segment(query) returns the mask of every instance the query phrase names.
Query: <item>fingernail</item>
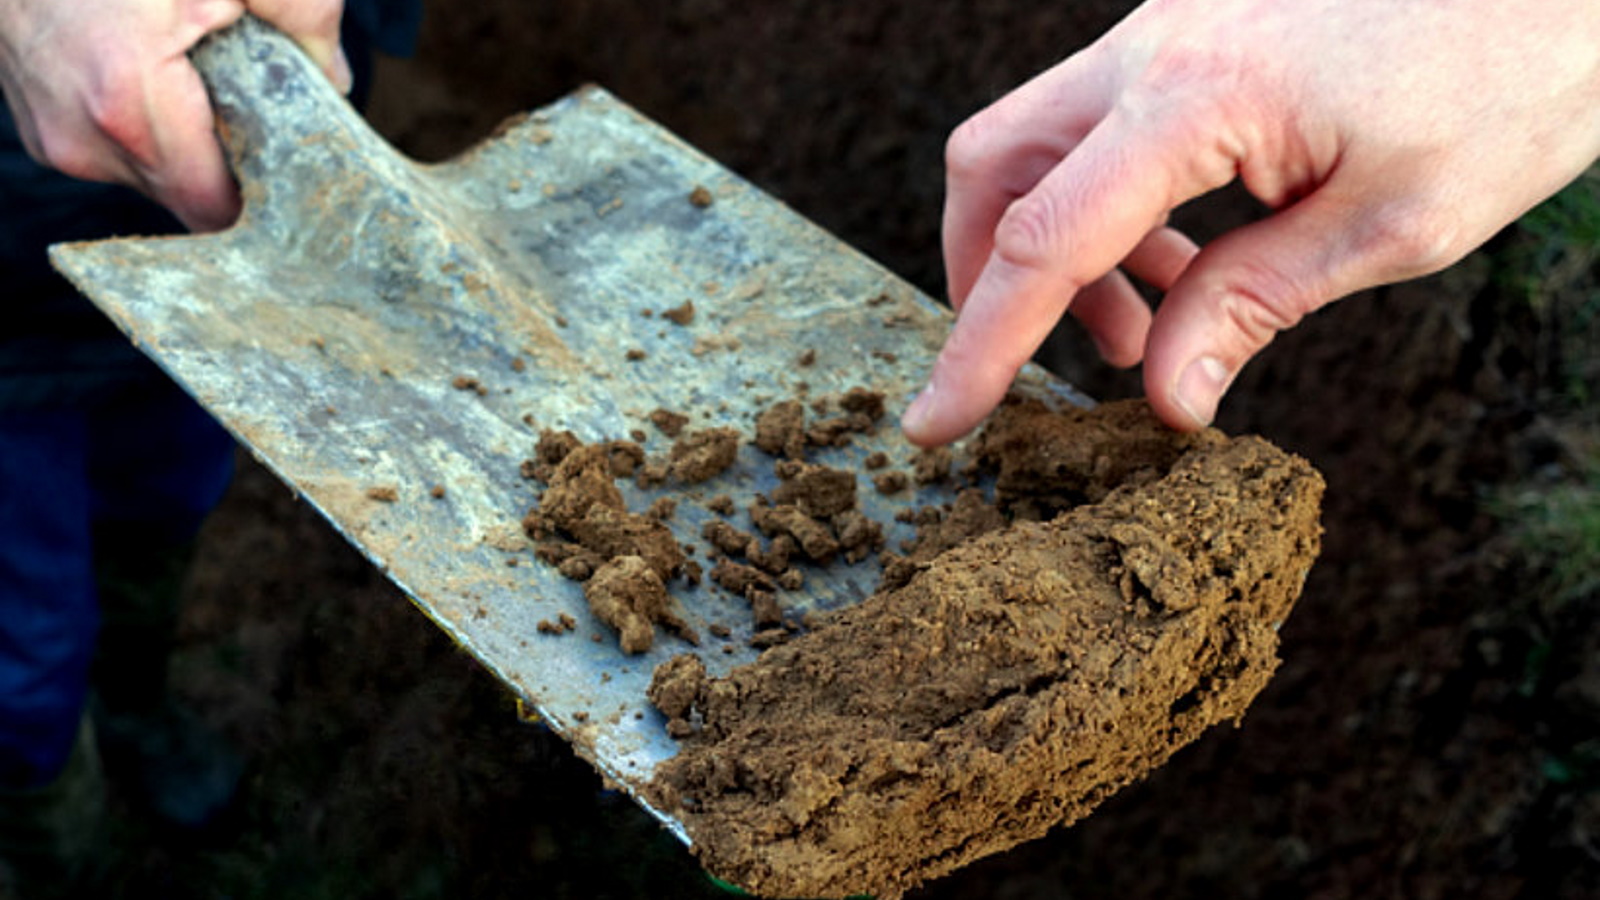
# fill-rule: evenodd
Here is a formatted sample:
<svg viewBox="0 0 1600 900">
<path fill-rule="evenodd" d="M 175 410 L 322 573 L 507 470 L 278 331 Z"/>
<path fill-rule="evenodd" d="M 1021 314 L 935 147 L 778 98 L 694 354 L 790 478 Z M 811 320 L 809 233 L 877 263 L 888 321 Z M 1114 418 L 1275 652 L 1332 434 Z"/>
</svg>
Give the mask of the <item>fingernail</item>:
<svg viewBox="0 0 1600 900">
<path fill-rule="evenodd" d="M 931 421 L 936 406 L 933 383 L 930 381 L 915 397 L 901 419 L 902 430 L 914 438 L 922 433 Z"/>
<path fill-rule="evenodd" d="M 1231 380 L 1229 371 L 1223 363 L 1214 357 L 1202 356 L 1189 364 L 1180 375 L 1176 386 L 1175 403 L 1200 426 L 1209 425 L 1215 417 L 1220 400 Z"/>
<path fill-rule="evenodd" d="M 353 87 L 353 73 L 348 57 L 342 45 L 338 45 L 335 49 L 333 65 L 332 81 L 341 94 L 348 95 Z"/>
</svg>

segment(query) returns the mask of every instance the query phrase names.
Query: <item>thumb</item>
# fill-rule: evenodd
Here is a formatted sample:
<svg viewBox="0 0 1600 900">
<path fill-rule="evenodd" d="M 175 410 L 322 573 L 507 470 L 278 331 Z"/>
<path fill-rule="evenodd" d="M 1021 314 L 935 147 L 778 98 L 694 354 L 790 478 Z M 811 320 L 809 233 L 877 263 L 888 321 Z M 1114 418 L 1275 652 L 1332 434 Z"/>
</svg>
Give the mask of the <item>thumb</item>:
<svg viewBox="0 0 1600 900">
<path fill-rule="evenodd" d="M 1365 288 L 1442 269 L 1447 263 L 1440 254 L 1448 238 L 1405 204 L 1374 207 L 1338 198 L 1326 187 L 1276 214 L 1223 235 L 1202 249 L 1169 290 L 1154 316 L 1145 350 L 1144 388 L 1153 409 L 1165 423 L 1181 430 L 1194 430 L 1212 423 L 1222 397 L 1244 365 L 1276 336 L 1328 302 Z"/>
</svg>

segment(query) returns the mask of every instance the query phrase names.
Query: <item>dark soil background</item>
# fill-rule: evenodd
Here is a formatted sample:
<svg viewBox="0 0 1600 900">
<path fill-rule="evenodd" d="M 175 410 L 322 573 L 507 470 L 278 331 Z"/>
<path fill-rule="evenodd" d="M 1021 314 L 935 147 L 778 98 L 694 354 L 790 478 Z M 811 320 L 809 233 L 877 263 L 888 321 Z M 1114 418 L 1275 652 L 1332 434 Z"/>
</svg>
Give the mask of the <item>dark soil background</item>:
<svg viewBox="0 0 1600 900">
<path fill-rule="evenodd" d="M 1485 507 L 1494 491 L 1563 464 L 1563 438 L 1547 416 L 1549 320 L 1503 290 L 1498 256 L 1484 252 L 1444 276 L 1347 299 L 1284 337 L 1247 371 L 1223 409 L 1224 428 L 1261 433 L 1312 460 L 1328 477 L 1326 550 L 1283 634 L 1283 668 L 1238 729 L 1218 729 L 1082 823 L 924 888 L 920 898 L 1600 897 L 1600 795 L 1587 757 L 1600 726 L 1600 629 L 1593 604 L 1553 607 Z M 205 836 L 148 833 L 126 813 L 119 893 L 170 897 L 719 897 L 684 851 L 540 726 L 520 721 L 510 697 L 281 484 L 245 458 L 234 490 L 205 532 L 174 667 L 176 690 L 251 754 L 251 768 L 237 814 Z M 417 59 L 383 63 L 371 115 L 407 151 L 442 159 L 488 133 L 500 119 L 595 81 L 936 296 L 942 292 L 937 236 L 944 137 L 962 118 L 1099 34 L 1133 4 L 1108 2 L 667 2 L 492 0 L 431 6 Z M 1070 332 L 1051 349 L 1051 363 L 1095 397 L 1135 394 L 1136 378 L 1104 369 Z M 1201 236 L 1258 213 L 1245 197 L 1225 196 L 1183 214 Z"/>
</svg>

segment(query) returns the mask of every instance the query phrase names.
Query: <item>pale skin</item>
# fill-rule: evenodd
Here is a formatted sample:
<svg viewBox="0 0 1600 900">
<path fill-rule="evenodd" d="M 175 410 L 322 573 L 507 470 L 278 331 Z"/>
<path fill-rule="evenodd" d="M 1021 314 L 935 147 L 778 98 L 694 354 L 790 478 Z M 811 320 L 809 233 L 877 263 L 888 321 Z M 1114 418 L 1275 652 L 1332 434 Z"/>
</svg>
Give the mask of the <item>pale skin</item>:
<svg viewBox="0 0 1600 900">
<path fill-rule="evenodd" d="M 344 0 L 0 0 L 0 83 L 27 150 L 35 160 L 78 178 L 130 185 L 168 208 L 193 231 L 224 228 L 237 217 L 240 200 L 215 134 L 212 114 L 203 84 L 185 55 L 203 36 L 231 24 L 248 11 L 273 24 L 297 41 L 343 91 L 349 89 L 350 71 L 339 45 L 339 24 Z"/>
<path fill-rule="evenodd" d="M 991 410 L 1064 312 L 1073 313 L 1114 366 L 1143 365 L 1144 390 L 1157 415 L 1176 429 L 1207 425 L 1238 371 L 1277 334 L 1320 307 L 1353 291 L 1441 271 L 1582 173 L 1600 154 L 1600 5 L 1593 0 L 1150 0 L 1099 40 L 964 122 L 949 140 L 943 239 L 949 290 L 958 318 L 924 389 L 902 420 L 913 442 L 936 446 L 965 434 Z M 1274 212 L 1201 248 L 1164 224 L 1176 206 L 1237 179 Z M 1129 275 L 1165 293 L 1154 314 L 1134 289 Z"/>
</svg>

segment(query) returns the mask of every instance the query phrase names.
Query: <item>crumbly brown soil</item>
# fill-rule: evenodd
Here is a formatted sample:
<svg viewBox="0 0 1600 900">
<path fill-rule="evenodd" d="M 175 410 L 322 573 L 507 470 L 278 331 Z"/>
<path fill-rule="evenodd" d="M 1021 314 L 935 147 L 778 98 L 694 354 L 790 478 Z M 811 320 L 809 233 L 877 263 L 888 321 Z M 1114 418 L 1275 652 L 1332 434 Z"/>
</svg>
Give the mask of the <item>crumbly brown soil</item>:
<svg viewBox="0 0 1600 900">
<path fill-rule="evenodd" d="M 1127 403 L 1096 413 L 1051 414 L 1034 405 L 1010 406 L 982 444 L 1016 491 L 1045 471 L 1097 499 L 1046 522 L 1023 521 L 971 538 L 921 564 L 905 585 L 875 595 L 723 678 L 711 679 L 697 663 L 677 661 L 659 670 L 651 697 L 685 737 L 680 754 L 662 765 L 652 786 L 653 800 L 683 817 L 699 857 L 711 871 L 762 896 L 838 897 L 861 892 L 893 898 L 921 882 L 1080 818 L 1121 786 L 1141 777 L 1217 721 L 1237 720 L 1277 666 L 1276 626 L 1287 616 L 1320 545 L 1321 478 L 1309 464 L 1258 439 L 1170 435 L 1139 404 Z M 1011 435 L 1038 435 L 1045 421 L 1062 440 L 1095 448 L 1077 457 L 1078 472 L 1068 480 L 1061 457 L 1028 454 L 1012 465 L 1001 448 L 1022 446 Z"/>
</svg>

